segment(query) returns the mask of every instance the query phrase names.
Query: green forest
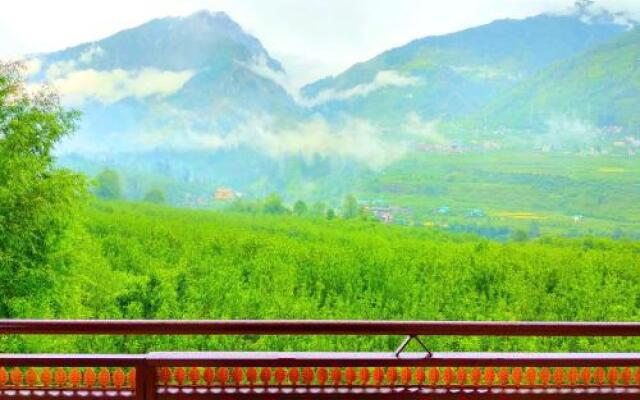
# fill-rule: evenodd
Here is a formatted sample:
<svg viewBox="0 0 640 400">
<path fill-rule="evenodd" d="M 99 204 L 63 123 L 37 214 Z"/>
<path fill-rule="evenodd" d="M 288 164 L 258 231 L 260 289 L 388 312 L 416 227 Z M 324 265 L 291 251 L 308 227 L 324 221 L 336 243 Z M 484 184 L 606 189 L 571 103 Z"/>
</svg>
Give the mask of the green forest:
<svg viewBox="0 0 640 400">
<path fill-rule="evenodd" d="M 259 208 L 233 208 L 219 211 L 178 209 L 163 205 L 163 193 L 151 190 L 143 203 L 96 199 L 95 195 L 118 198 L 117 176 L 107 173 L 98 189 L 88 178 L 57 166 L 53 151 L 56 142 L 73 132 L 80 115 L 63 108 L 54 93 L 29 94 L 22 85 L 20 64 L 0 65 L 0 318 L 185 319 L 362 319 L 393 320 L 495 320 L 620 321 L 640 319 L 640 242 L 597 237 L 566 238 L 549 235 L 494 241 L 471 234 L 446 232 L 421 226 L 385 225 L 352 212 L 355 199 L 347 198 L 341 214 L 332 209 L 314 213 L 312 206 L 297 202 L 290 213 L 276 197 L 268 198 Z M 152 349 L 273 350 L 391 350 L 401 339 L 396 337 L 104 337 L 30 337 L 0 336 L 0 352 L 138 352 Z M 432 350 L 617 350 L 637 348 L 638 339 L 573 339 L 429 338 L 428 343 Z"/>
</svg>

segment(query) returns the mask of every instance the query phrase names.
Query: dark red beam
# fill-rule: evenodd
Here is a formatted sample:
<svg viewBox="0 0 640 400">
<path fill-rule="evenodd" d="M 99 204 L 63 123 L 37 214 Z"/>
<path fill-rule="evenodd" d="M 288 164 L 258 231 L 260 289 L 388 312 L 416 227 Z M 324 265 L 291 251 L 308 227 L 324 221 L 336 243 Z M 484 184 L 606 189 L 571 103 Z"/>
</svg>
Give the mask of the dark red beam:
<svg viewBox="0 0 640 400">
<path fill-rule="evenodd" d="M 138 367 L 146 364 L 147 355 L 124 355 L 114 354 L 112 355 L 102 354 L 7 354 L 0 354 L 0 366 L 9 367 L 15 366 L 22 367 L 95 367 Z"/>
<path fill-rule="evenodd" d="M 640 365 L 640 353 L 565 353 L 477 352 L 434 352 L 431 358 L 425 358 L 425 353 L 404 353 L 397 357 L 392 353 L 348 352 L 293 352 L 289 353 L 265 352 L 157 352 L 148 354 L 146 360 L 149 366 L 169 366 L 256 367 L 369 367 L 382 366 L 386 367 L 417 366 L 460 367 L 499 367 L 503 366 L 514 367 L 551 367 L 555 366 L 566 367 L 623 367 L 627 366 L 634 367 Z"/>
<path fill-rule="evenodd" d="M 42 367 L 47 366 L 76 367 L 90 366 L 123 367 L 148 365 L 156 367 L 163 366 L 268 367 L 330 367 L 417 366 L 462 367 L 487 366 L 498 367 L 502 366 L 541 367 L 546 366 L 581 367 L 612 366 L 619 367 L 640 365 L 640 353 L 483 353 L 465 352 L 457 353 L 437 352 L 430 358 L 425 358 L 425 353 L 404 353 L 398 358 L 392 353 L 346 352 L 295 352 L 289 353 L 267 352 L 158 352 L 142 355 L 62 354 L 14 354 L 0 355 L 0 366 Z"/>
<path fill-rule="evenodd" d="M 279 321 L 259 320 L 127 320 L 0 320 L 0 334 L 37 334 L 120 335 L 418 335 L 507 336 L 640 336 L 640 323 L 636 322 L 480 322 L 458 321 L 419 321 L 309 320 L 283 320 Z"/>
</svg>

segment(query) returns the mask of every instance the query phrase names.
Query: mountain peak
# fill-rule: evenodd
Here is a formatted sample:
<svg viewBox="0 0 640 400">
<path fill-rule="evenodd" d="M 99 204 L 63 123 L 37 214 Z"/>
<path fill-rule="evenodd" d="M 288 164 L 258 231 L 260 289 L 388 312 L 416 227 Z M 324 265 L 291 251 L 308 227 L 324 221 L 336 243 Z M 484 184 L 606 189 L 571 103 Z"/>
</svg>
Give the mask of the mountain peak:
<svg viewBox="0 0 640 400">
<path fill-rule="evenodd" d="M 182 22 L 187 26 L 191 26 L 203 31 L 213 29 L 217 31 L 222 31 L 237 35 L 245 35 L 245 33 L 241 26 L 232 19 L 227 13 L 221 11 L 217 12 L 203 9 L 181 18 Z"/>
<path fill-rule="evenodd" d="M 238 26 L 228 14 L 222 11 L 212 11 L 205 9 L 201 9 L 183 18 L 186 20 L 197 21 L 201 21 L 215 23 L 231 23 Z"/>
<path fill-rule="evenodd" d="M 266 59 L 269 67 L 274 70 L 282 70 L 280 64 L 271 58 L 258 39 L 248 33 L 226 13 L 203 9 L 186 16 L 165 17 L 152 20 L 141 25 L 124 30 L 96 42 L 86 43 L 42 56 L 43 71 L 57 62 L 76 62 L 84 60 L 77 66 L 97 70 L 109 70 L 120 69 L 136 71 L 146 68 L 175 71 L 210 69 L 219 72 L 229 69 L 238 64 L 248 64 L 257 59 Z M 102 57 L 90 57 L 95 52 L 99 52 Z"/>
</svg>

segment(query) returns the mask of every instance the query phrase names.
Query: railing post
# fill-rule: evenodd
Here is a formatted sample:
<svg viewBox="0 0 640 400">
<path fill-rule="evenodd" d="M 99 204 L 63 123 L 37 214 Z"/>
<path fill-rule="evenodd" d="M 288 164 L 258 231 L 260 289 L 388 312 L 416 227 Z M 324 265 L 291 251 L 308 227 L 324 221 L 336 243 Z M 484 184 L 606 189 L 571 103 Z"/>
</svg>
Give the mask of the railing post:
<svg viewBox="0 0 640 400">
<path fill-rule="evenodd" d="M 136 400 L 155 400 L 156 390 L 156 375 L 155 368 L 147 364 L 146 358 L 142 363 L 137 366 L 136 377 Z"/>
</svg>

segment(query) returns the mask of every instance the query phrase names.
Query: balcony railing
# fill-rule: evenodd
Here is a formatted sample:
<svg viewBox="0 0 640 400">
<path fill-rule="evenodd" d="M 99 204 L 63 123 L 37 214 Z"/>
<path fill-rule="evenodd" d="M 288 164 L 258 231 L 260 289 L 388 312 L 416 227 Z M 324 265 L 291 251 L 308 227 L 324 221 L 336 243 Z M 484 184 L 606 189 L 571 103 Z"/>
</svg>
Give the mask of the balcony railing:
<svg viewBox="0 0 640 400">
<path fill-rule="evenodd" d="M 490 336 L 640 336 L 640 323 L 458 322 L 300 321 L 60 321 L 0 320 L 0 335 L 30 334 L 141 335 L 407 335 L 397 352 L 381 353 L 355 352 L 284 353 L 264 352 L 157 352 L 139 355 L 55 354 L 0 354 L 0 399 L 31 398 L 176 400 L 181 399 L 309 399 L 313 398 L 340 399 L 459 399 L 470 398 L 505 399 L 515 398 L 564 399 L 576 398 L 611 399 L 640 399 L 640 353 L 457 353 L 403 352 L 409 339 L 435 335 Z"/>
</svg>

